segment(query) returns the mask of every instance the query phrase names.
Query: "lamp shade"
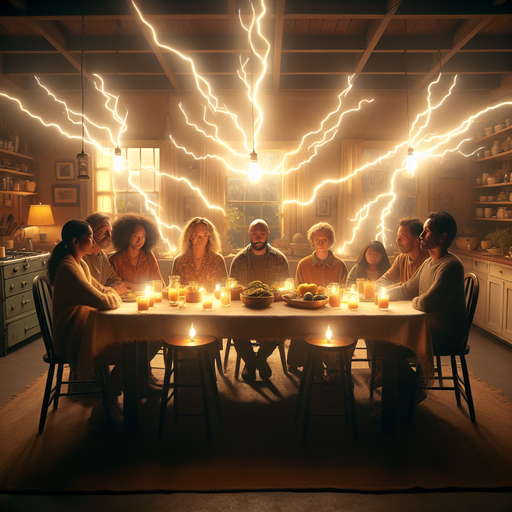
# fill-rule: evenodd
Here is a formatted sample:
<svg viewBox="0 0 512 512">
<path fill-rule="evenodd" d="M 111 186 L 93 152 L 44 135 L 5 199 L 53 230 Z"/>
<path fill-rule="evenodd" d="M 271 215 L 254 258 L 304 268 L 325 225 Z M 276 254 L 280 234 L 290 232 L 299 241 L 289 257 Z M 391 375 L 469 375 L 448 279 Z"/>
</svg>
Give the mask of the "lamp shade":
<svg viewBox="0 0 512 512">
<path fill-rule="evenodd" d="M 55 223 L 54 219 L 50 205 L 44 205 L 41 204 L 37 205 L 30 205 L 29 213 L 27 221 L 27 225 L 43 226 L 48 225 L 54 225 Z"/>
</svg>

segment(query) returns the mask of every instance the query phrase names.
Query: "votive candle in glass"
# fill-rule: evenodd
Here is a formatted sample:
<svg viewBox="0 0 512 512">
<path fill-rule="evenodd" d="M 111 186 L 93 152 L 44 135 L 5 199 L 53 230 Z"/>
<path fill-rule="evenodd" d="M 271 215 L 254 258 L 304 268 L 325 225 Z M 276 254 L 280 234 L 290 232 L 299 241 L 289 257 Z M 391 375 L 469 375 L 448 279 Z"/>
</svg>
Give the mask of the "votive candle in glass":
<svg viewBox="0 0 512 512">
<path fill-rule="evenodd" d="M 153 283 L 153 290 L 155 301 L 155 303 L 158 303 L 162 302 L 162 282 L 159 280 L 154 280 Z"/>
<path fill-rule="evenodd" d="M 149 309 L 149 297 L 147 296 L 137 296 L 136 303 L 137 301 L 137 311 L 140 313 L 146 313 Z"/>
<path fill-rule="evenodd" d="M 203 299 L 203 310 L 212 310 L 213 306 L 213 295 L 208 293 L 205 293 Z"/>
<path fill-rule="evenodd" d="M 169 278 L 168 299 L 171 306 L 177 306 L 181 280 L 181 276 L 177 275 L 170 275 Z"/>
<path fill-rule="evenodd" d="M 219 300 L 221 296 L 221 289 L 220 285 L 216 285 L 216 289 L 214 290 L 213 294 L 215 298 L 215 299 Z"/>
<path fill-rule="evenodd" d="M 355 293 L 350 293 L 348 296 L 348 301 L 347 303 L 348 309 L 358 309 L 359 300 L 359 296 L 357 292 L 353 292 Z"/>
<path fill-rule="evenodd" d="M 221 308 L 226 308 L 230 307 L 231 303 L 231 289 L 227 287 L 222 287 L 220 291 L 220 304 Z"/>
<path fill-rule="evenodd" d="M 389 295 L 387 295 L 384 288 L 383 288 L 379 296 L 379 310 L 383 310 L 384 311 L 388 310 L 389 306 Z"/>
<path fill-rule="evenodd" d="M 185 295 L 180 295 L 178 298 L 178 309 L 184 309 L 185 307 L 186 298 Z"/>
<path fill-rule="evenodd" d="M 153 285 L 153 281 L 149 281 L 145 283 L 145 294 L 149 299 L 149 308 L 154 307 L 155 300 L 154 296 Z"/>
<path fill-rule="evenodd" d="M 358 278 L 356 279 L 357 293 L 364 295 L 364 287 L 365 279 L 363 278 Z"/>
</svg>

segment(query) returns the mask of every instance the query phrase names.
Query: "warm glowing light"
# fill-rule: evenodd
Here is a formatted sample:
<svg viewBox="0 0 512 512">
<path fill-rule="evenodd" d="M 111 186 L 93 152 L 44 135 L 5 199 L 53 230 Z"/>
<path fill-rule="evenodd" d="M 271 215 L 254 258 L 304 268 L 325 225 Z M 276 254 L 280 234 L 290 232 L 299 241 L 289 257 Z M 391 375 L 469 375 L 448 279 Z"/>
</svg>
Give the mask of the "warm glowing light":
<svg viewBox="0 0 512 512">
<path fill-rule="evenodd" d="M 330 343 L 331 339 L 332 333 L 330 329 L 330 325 L 329 324 L 326 332 L 327 342 Z"/>
<path fill-rule="evenodd" d="M 191 323 L 190 334 L 190 339 L 192 343 L 194 342 L 194 338 L 196 333 L 193 327 L 193 323 Z"/>
<path fill-rule="evenodd" d="M 258 183 L 261 178 L 261 171 L 258 162 L 258 158 L 256 153 L 253 149 L 253 151 L 250 155 L 249 168 L 249 181 L 252 183 Z"/>
<path fill-rule="evenodd" d="M 114 151 L 114 163 L 113 168 L 115 172 L 119 173 L 122 169 L 122 165 L 121 150 L 119 147 L 116 147 Z"/>
<path fill-rule="evenodd" d="M 407 178 L 413 178 L 417 169 L 417 164 L 416 159 L 413 148 L 409 147 L 406 158 L 405 165 L 405 169 L 402 169 L 402 175 Z"/>
</svg>

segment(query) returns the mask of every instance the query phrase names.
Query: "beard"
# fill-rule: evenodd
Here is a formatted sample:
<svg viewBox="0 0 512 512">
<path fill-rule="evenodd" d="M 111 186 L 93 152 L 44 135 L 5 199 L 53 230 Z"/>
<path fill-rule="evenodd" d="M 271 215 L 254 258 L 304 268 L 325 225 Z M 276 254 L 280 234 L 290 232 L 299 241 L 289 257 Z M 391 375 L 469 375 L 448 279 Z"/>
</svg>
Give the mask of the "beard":
<svg viewBox="0 0 512 512">
<path fill-rule="evenodd" d="M 111 244 L 111 236 L 107 235 L 109 236 L 105 236 L 100 240 L 95 242 L 100 249 L 104 249 L 107 247 Z"/>
<path fill-rule="evenodd" d="M 255 243 L 251 241 L 251 248 L 256 251 L 261 251 L 267 247 L 268 243 L 267 241 L 263 242 L 257 242 Z"/>
</svg>

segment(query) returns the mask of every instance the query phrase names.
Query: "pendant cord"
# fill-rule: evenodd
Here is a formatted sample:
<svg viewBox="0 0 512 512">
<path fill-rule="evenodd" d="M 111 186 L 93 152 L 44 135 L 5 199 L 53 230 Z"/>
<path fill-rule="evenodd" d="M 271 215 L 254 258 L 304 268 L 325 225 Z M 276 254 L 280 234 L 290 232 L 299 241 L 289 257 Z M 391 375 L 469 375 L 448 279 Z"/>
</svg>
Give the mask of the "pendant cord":
<svg viewBox="0 0 512 512">
<path fill-rule="evenodd" d="M 84 153 L 84 93 L 83 70 L 84 47 L 84 35 L 85 17 L 82 12 L 82 39 L 81 62 L 81 76 L 82 108 L 82 153 Z"/>
<path fill-rule="evenodd" d="M 410 148 L 410 129 L 409 106 L 409 89 L 408 84 L 407 61 L 407 20 L 405 20 L 404 41 L 404 63 L 405 77 L 406 97 L 406 101 L 407 123 L 407 130 L 409 146 Z"/>
</svg>

